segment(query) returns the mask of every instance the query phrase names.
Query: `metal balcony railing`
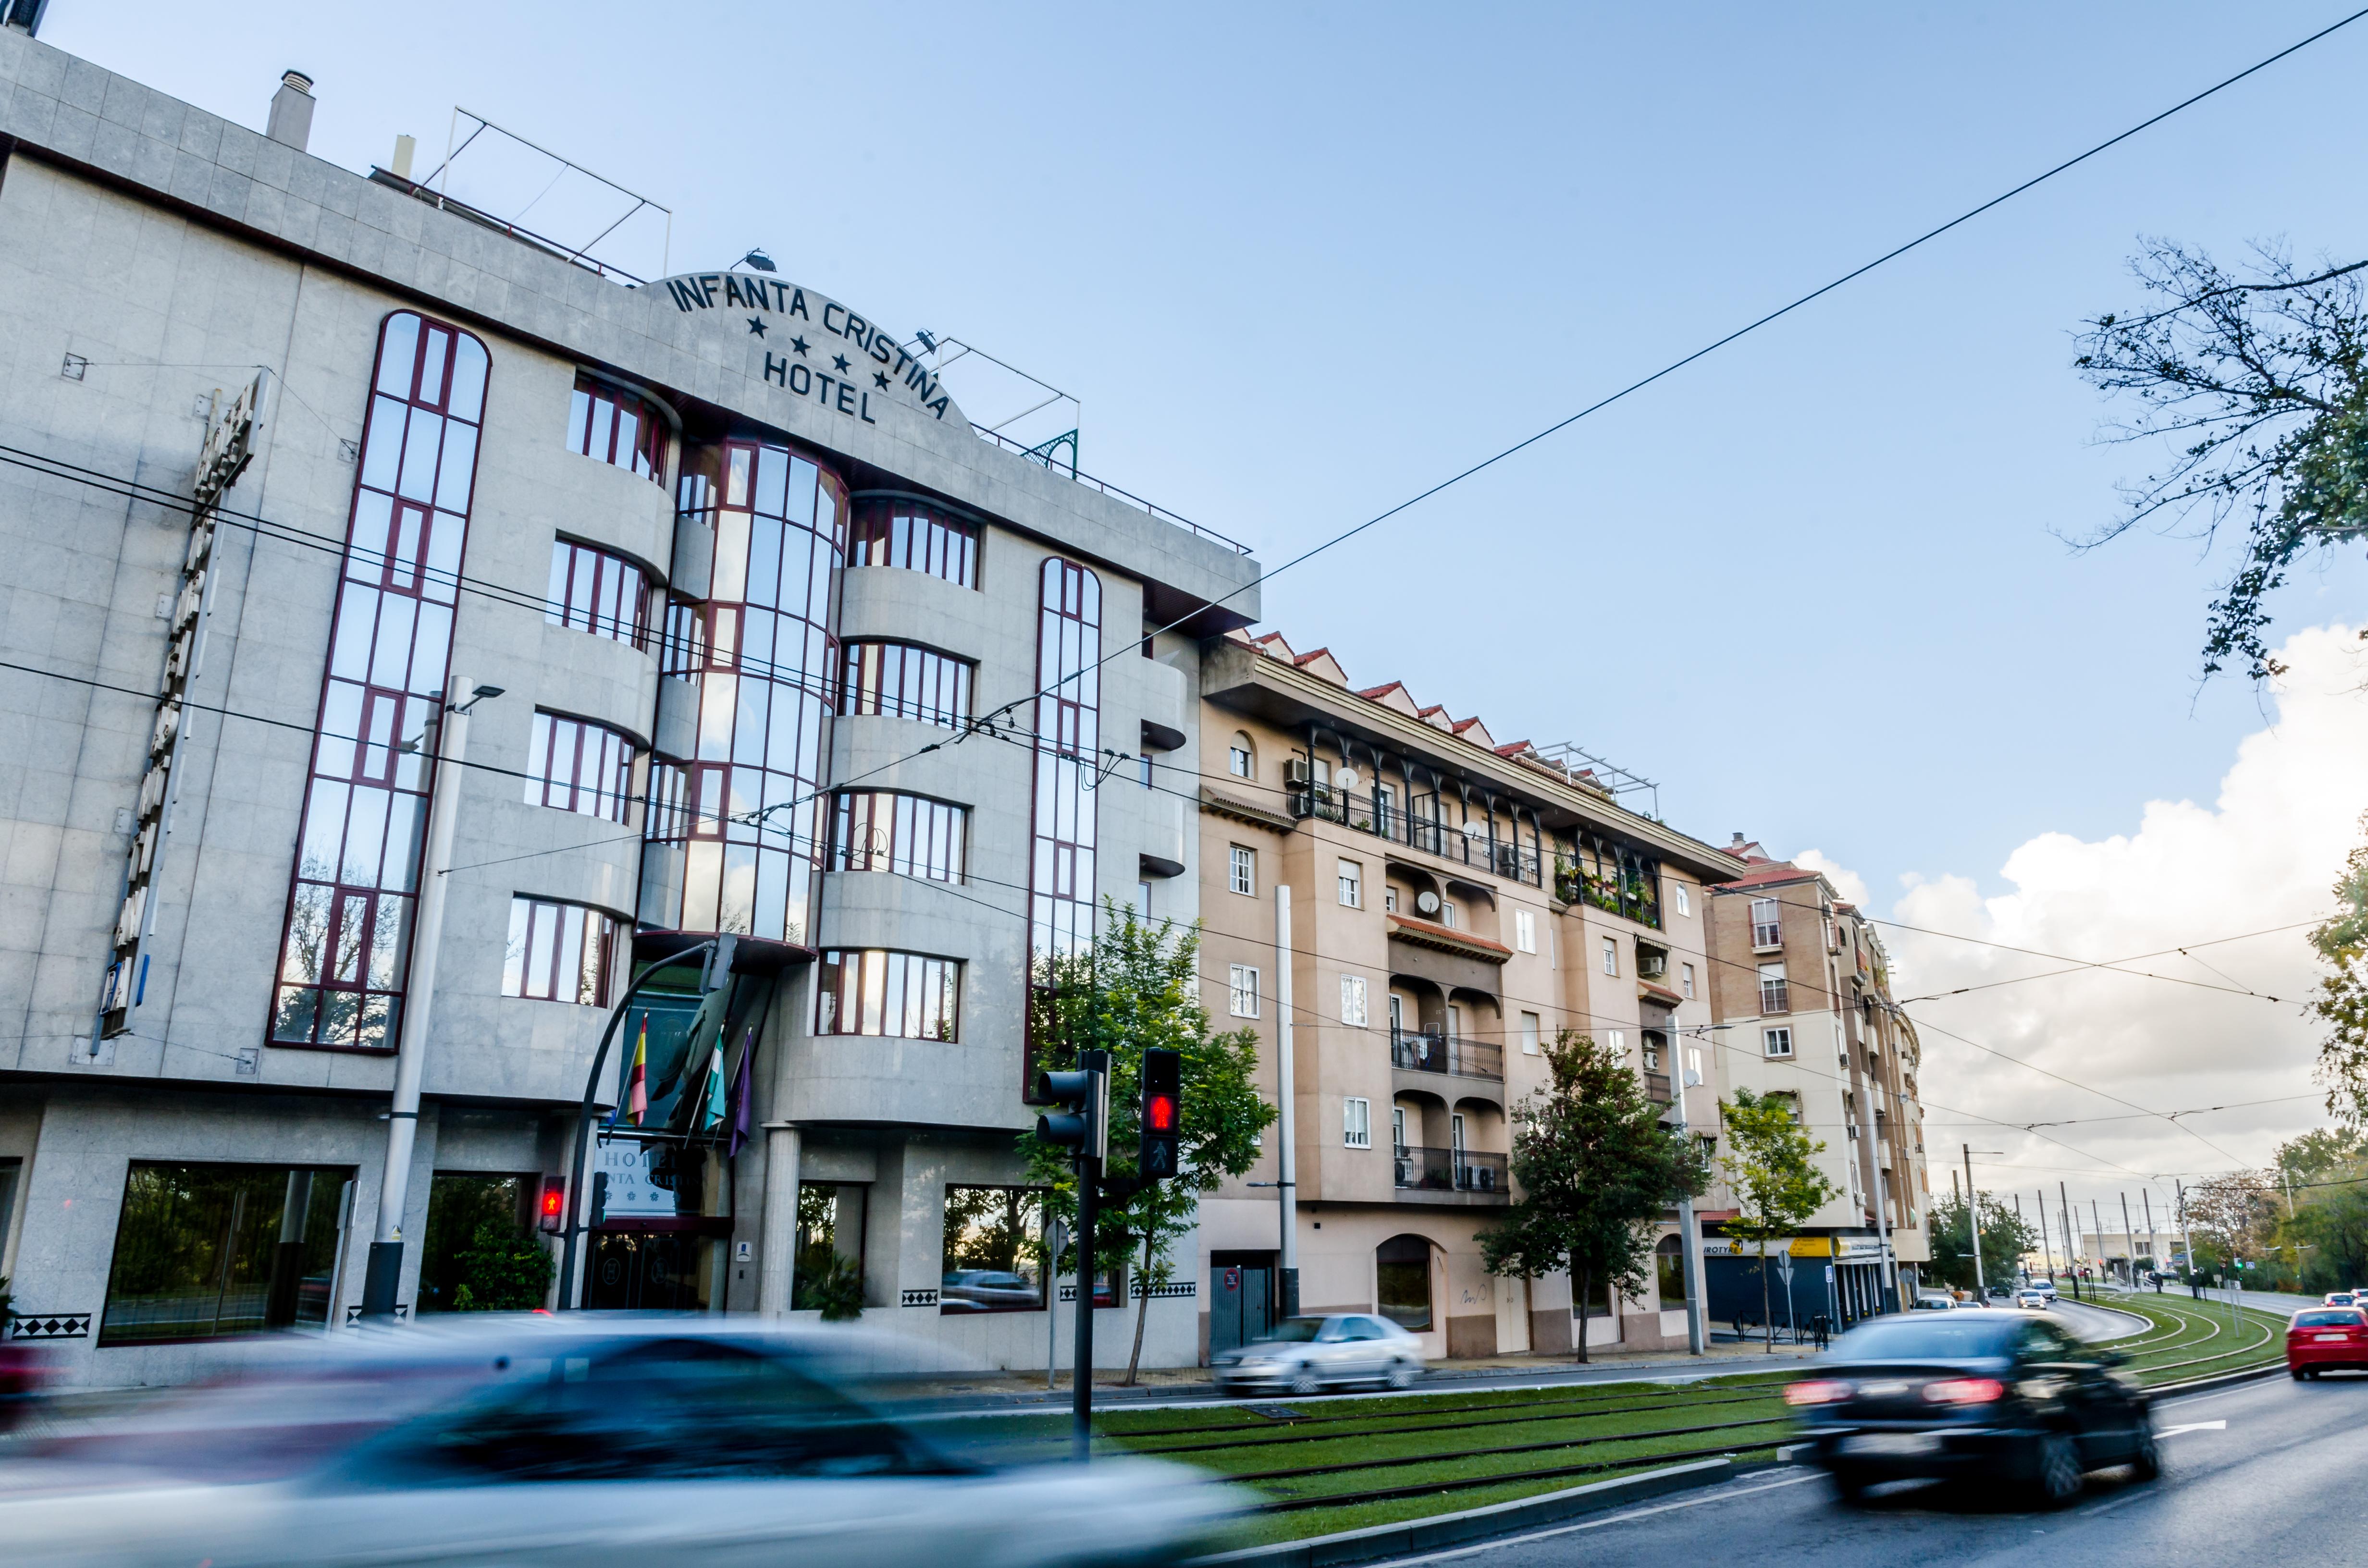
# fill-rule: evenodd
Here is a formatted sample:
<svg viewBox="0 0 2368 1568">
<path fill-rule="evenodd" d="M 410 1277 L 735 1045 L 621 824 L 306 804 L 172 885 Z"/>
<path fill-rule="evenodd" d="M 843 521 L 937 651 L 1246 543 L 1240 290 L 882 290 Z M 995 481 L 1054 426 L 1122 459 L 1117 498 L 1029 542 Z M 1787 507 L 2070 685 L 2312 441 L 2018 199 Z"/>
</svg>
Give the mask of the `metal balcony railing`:
<svg viewBox="0 0 2368 1568">
<path fill-rule="evenodd" d="M 1479 831 L 1472 832 L 1434 816 L 1412 813 L 1394 799 L 1386 802 L 1372 790 L 1343 791 L 1330 785 L 1301 779 L 1289 783 L 1288 810 L 1292 816 L 1331 822 L 1504 878 L 1541 888 L 1544 885 L 1544 866 L 1532 831 L 1525 844 L 1513 835 L 1522 831 L 1508 819 L 1498 823 L 1502 837 L 1491 838 L 1485 819 L 1474 819 Z"/>
<path fill-rule="evenodd" d="M 1645 1091 L 1648 1099 L 1657 1104 L 1669 1104 L 1672 1098 L 1672 1087 L 1670 1074 L 1648 1071 L 1642 1074 Z"/>
<path fill-rule="evenodd" d="M 1395 1148 L 1395 1187 L 1405 1190 L 1450 1191 L 1499 1196 L 1508 1194 L 1507 1155 L 1458 1149 L 1400 1145 Z"/>
<path fill-rule="evenodd" d="M 1393 1065 L 1404 1070 L 1501 1081 L 1505 1080 L 1503 1047 L 1499 1044 L 1429 1031 L 1411 1031 L 1395 1028 L 1392 1032 Z"/>
</svg>

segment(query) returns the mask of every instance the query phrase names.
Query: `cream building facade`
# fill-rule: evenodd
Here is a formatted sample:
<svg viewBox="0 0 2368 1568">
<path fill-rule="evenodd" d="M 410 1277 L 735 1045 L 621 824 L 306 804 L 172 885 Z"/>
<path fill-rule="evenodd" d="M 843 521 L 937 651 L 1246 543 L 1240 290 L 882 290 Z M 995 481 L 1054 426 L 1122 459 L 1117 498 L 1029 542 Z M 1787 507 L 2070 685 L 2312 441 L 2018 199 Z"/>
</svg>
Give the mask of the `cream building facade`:
<svg viewBox="0 0 2368 1568">
<path fill-rule="evenodd" d="M 1705 1132 L 1715 1128 L 1720 1084 L 1700 1031 L 1712 1023 L 1707 885 L 1742 873 L 1740 861 L 1619 804 L 1602 786 L 1544 759 L 1528 744 L 1498 744 L 1481 722 L 1418 703 L 1398 684 L 1356 690 L 1327 652 L 1294 653 L 1281 636 L 1232 633 L 1203 644 L 1198 797 L 1203 997 L 1216 1024 L 1258 1031 L 1262 1073 L 1276 1088 L 1283 1027 L 1290 1026 L 1296 1186 L 1290 1211 L 1301 1312 L 1381 1312 L 1418 1334 L 1433 1358 L 1569 1350 L 1577 1321 L 1567 1276 L 1524 1282 L 1488 1275 L 1476 1239 L 1509 1204 L 1510 1115 L 1546 1079 L 1542 1048 L 1566 1028 L 1620 1048 L 1653 1094 Z M 1278 1301 L 1282 1246 L 1278 1137 L 1269 1131 L 1255 1170 L 1202 1203 L 1211 1346 L 1236 1344 Z M 1587 1316 L 1588 1343 L 1651 1349 L 1686 1343 L 1674 1223 L 1666 1226 L 1656 1288 Z"/>
</svg>

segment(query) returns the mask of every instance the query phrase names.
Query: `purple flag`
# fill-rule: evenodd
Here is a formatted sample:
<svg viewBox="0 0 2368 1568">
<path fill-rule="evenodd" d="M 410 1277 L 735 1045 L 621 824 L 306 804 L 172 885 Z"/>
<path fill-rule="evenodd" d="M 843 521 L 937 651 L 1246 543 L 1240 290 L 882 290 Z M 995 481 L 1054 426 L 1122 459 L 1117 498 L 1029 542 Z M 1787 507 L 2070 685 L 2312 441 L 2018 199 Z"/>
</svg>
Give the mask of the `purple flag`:
<svg viewBox="0 0 2368 1568">
<path fill-rule="evenodd" d="M 727 1153 L 734 1158 L 752 1135 L 751 1065 L 754 1052 L 754 1028 L 752 1024 L 744 1038 L 744 1047 L 731 1093 L 733 1104 Z"/>
</svg>

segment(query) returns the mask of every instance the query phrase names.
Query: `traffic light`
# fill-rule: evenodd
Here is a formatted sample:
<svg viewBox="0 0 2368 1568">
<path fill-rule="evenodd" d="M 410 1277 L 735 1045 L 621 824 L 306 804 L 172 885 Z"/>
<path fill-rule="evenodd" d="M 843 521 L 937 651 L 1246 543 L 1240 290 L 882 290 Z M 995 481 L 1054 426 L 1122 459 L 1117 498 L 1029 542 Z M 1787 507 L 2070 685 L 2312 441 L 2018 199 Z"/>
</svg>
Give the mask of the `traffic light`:
<svg viewBox="0 0 2368 1568">
<path fill-rule="evenodd" d="M 541 1229 L 547 1233 L 556 1233 L 562 1229 L 565 1215 L 565 1179 L 556 1176 L 546 1176 L 543 1180 L 540 1202 Z"/>
<path fill-rule="evenodd" d="M 1146 1049 L 1143 1056 L 1138 1174 L 1145 1182 L 1175 1177 L 1178 1173 L 1180 1136 L 1180 1054 L 1173 1050 Z"/>
<path fill-rule="evenodd" d="M 590 1209 L 586 1222 L 587 1228 L 598 1228 L 605 1221 L 608 1202 L 609 1179 L 607 1172 L 595 1172 L 591 1178 Z"/>
<path fill-rule="evenodd" d="M 1073 1149 L 1080 1158 L 1100 1161 L 1106 1157 L 1108 1138 L 1109 1079 L 1106 1051 L 1080 1052 L 1078 1071 L 1040 1073 L 1036 1097 L 1064 1108 L 1062 1111 L 1039 1116 L 1036 1136 L 1042 1142 Z"/>
</svg>

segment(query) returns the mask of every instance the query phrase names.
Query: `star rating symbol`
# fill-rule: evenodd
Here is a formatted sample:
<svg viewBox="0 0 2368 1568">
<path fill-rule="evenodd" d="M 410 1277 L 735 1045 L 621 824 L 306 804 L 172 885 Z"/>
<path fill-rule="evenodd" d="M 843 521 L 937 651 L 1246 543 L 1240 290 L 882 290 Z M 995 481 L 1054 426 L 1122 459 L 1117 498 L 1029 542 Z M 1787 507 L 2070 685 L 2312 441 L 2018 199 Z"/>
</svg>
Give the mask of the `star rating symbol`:
<svg viewBox="0 0 2368 1568">
<path fill-rule="evenodd" d="M 850 368 L 850 363 L 848 358 L 843 355 L 833 356 L 835 367 L 839 372 L 844 373 Z"/>
<path fill-rule="evenodd" d="M 747 318 L 750 332 L 761 338 L 765 335 L 767 329 L 767 324 L 759 318 Z"/>
<path fill-rule="evenodd" d="M 889 386 L 889 379 L 883 371 L 874 371 L 874 381 L 877 387 L 882 390 L 887 390 Z"/>
<path fill-rule="evenodd" d="M 808 347 L 804 339 L 801 336 L 792 338 L 790 345 L 795 353 L 801 357 L 806 357 L 808 350 Z"/>
</svg>

